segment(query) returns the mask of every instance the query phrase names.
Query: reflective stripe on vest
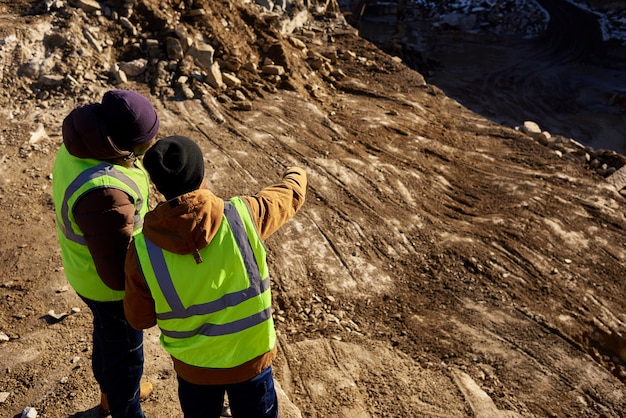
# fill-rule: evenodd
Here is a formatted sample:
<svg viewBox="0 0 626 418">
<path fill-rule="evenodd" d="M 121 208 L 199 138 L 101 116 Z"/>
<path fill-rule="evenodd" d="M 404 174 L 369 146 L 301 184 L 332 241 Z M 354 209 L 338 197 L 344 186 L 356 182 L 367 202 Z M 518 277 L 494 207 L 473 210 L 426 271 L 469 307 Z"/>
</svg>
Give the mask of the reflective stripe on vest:
<svg viewBox="0 0 626 418">
<path fill-rule="evenodd" d="M 260 295 L 270 287 L 270 277 L 262 280 L 255 256 L 238 212 L 230 202 L 224 202 L 224 212 L 241 253 L 250 282 L 250 287 L 240 291 L 223 295 L 220 299 L 205 303 L 185 308 L 176 291 L 161 249 L 145 237 L 146 246 L 160 289 L 172 311 L 157 314 L 157 319 L 161 320 L 186 318 L 197 315 L 211 314 L 239 304 Z M 205 324 L 195 330 L 185 331 L 173 331 L 162 329 L 163 334 L 173 338 L 187 338 L 198 334 L 206 336 L 217 336 L 235 333 L 259 324 L 270 318 L 271 314 L 271 307 L 263 311 L 243 319 L 226 324 Z"/>
<path fill-rule="evenodd" d="M 149 184 L 148 177 L 140 163 L 130 167 L 119 166 L 92 159 L 82 159 L 72 156 L 63 144 L 61 145 L 54 163 L 52 183 L 52 192 L 55 209 L 55 223 L 63 260 L 64 270 L 69 283 L 78 294 L 86 298 L 97 301 L 117 301 L 123 298 L 125 292 L 109 288 L 102 280 L 97 272 L 93 258 L 87 246 L 82 232 L 76 222 L 73 213 L 76 202 L 92 190 L 107 188 L 120 190 L 129 195 L 134 205 L 134 216 L 133 235 L 137 235 L 142 230 L 143 218 L 148 208 Z"/>
<path fill-rule="evenodd" d="M 69 214 L 69 201 L 72 195 L 82 186 L 89 181 L 102 176 L 109 176 L 118 179 L 132 190 L 138 196 L 142 196 L 139 188 L 135 182 L 119 170 L 107 163 L 102 163 L 82 172 L 66 189 L 61 209 L 61 219 L 58 223 L 59 228 L 65 237 L 70 240 L 82 245 L 86 245 L 83 236 L 76 233 L 72 227 L 72 223 Z M 142 211 L 144 203 L 144 199 L 140 199 L 135 207 L 134 224 L 134 231 L 141 230 L 143 223 Z"/>
<path fill-rule="evenodd" d="M 177 254 L 163 249 L 147 239 L 143 233 L 136 237 L 134 244 L 142 274 L 153 298 L 158 325 L 161 331 L 160 341 L 164 349 L 175 358 L 187 364 L 199 367 L 224 369 L 238 366 L 273 349 L 276 343 L 276 336 L 271 310 L 272 300 L 265 248 L 246 204 L 241 198 L 236 197 L 225 203 L 218 230 L 208 245 L 198 250 L 203 261 L 198 264 L 192 254 Z"/>
</svg>

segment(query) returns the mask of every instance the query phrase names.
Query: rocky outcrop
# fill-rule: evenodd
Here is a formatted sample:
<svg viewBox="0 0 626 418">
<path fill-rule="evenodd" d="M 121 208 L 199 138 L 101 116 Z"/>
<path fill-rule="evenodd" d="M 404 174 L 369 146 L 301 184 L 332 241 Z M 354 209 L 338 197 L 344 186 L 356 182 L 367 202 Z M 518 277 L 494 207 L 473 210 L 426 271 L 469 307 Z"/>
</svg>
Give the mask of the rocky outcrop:
<svg viewBox="0 0 626 418">
<path fill-rule="evenodd" d="M 314 80 L 302 82 L 297 78 L 311 70 L 316 77 L 332 83 L 340 82 L 347 75 L 333 67 L 338 60 L 361 60 L 368 66 L 367 60 L 349 51 L 337 51 L 328 40 L 329 29 L 357 33 L 339 13 L 336 2 L 301 2 L 249 4 L 244 16 L 255 21 L 257 43 L 253 45 L 241 45 L 234 48 L 221 40 L 221 36 L 227 37 L 230 30 L 237 30 L 237 23 L 209 15 L 205 10 L 181 7 L 176 11 L 142 9 L 138 11 L 134 0 L 116 1 L 110 0 L 104 4 L 89 0 L 56 1 L 47 3 L 46 9 L 37 11 L 93 23 L 93 25 L 70 25 L 66 28 L 38 28 L 30 42 L 17 46 L 21 59 L 19 76 L 38 98 L 44 100 L 55 94 L 89 94 L 90 84 L 99 83 L 123 87 L 128 81 L 148 84 L 157 95 L 185 100 L 200 98 L 211 114 L 218 114 L 213 97 L 222 105 L 241 110 L 250 110 L 255 97 L 271 92 L 277 88 L 294 89 L 300 84 L 309 85 L 308 93 L 315 94 Z M 524 19 L 545 23 L 545 17 L 525 3 L 506 2 L 484 7 L 461 6 L 447 2 L 431 13 L 436 28 L 442 22 L 451 27 L 472 15 L 476 25 L 499 32 L 526 30 L 529 26 Z M 590 148 L 573 139 L 542 131 L 537 124 L 529 121 L 517 128 L 559 155 L 585 165 L 603 177 L 610 176 L 626 164 L 626 159 L 615 151 Z M 206 39 L 194 28 L 200 18 L 213 28 L 216 35 L 213 39 Z M 522 15 L 526 18 L 516 20 L 517 28 L 503 26 L 510 15 Z M 5 48 L 13 43 L 12 39 L 4 39 Z M 77 58 L 91 55 L 90 61 Z M 323 53 L 316 51 L 324 43 Z M 279 38 L 287 39 L 287 43 L 278 42 Z"/>
<path fill-rule="evenodd" d="M 39 43 L 34 38 L 32 44 L 18 46 L 23 59 L 18 76 L 28 85 L 34 80 L 37 96 L 44 99 L 55 92 L 81 92 L 86 83 L 101 82 L 122 86 L 129 81 L 148 84 L 155 93 L 165 97 L 189 98 L 202 96 L 208 93 L 235 101 L 252 100 L 259 92 L 292 86 L 290 78 L 301 72 L 300 68 L 308 68 L 320 73 L 321 77 L 332 78 L 341 74 L 335 73 L 329 60 L 309 51 L 306 44 L 324 42 L 329 24 L 356 33 L 342 17 L 335 2 L 263 2 L 236 5 L 245 10 L 241 18 L 256 21 L 249 27 L 244 20 L 232 22 L 199 8 L 187 7 L 183 1 L 177 10 L 154 10 L 147 4 L 137 5 L 134 0 L 98 2 L 90 0 L 74 0 L 67 2 L 58 0 L 39 7 L 37 11 L 88 23 L 64 28 L 49 28 Z M 255 28 L 256 44 L 228 45 L 229 31 L 240 31 Z M 196 29 L 196 25 L 209 26 L 214 36 L 209 40 Z M 283 38 L 290 40 L 288 50 L 277 40 Z M 79 59 L 86 56 L 94 56 L 91 60 Z M 317 24 L 316 20 L 323 20 L 324 25 Z M 85 28 L 76 33 L 76 27 Z"/>
</svg>

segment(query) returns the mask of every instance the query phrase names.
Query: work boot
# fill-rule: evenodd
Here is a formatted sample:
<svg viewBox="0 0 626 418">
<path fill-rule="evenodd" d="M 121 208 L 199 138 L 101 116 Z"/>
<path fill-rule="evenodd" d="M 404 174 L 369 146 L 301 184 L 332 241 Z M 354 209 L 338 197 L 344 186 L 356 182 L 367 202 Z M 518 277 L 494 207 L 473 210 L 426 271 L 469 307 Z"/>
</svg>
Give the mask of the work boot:
<svg viewBox="0 0 626 418">
<path fill-rule="evenodd" d="M 140 396 L 140 401 L 147 399 L 152 392 L 153 390 L 153 384 L 149 382 L 141 382 L 140 385 L 140 393 L 139 398 Z"/>
<path fill-rule="evenodd" d="M 148 382 L 140 382 L 140 401 L 147 399 L 151 393 L 153 389 L 152 383 Z M 107 394 L 105 393 L 101 393 L 100 414 L 103 417 L 109 416 L 110 412 Z"/>
</svg>

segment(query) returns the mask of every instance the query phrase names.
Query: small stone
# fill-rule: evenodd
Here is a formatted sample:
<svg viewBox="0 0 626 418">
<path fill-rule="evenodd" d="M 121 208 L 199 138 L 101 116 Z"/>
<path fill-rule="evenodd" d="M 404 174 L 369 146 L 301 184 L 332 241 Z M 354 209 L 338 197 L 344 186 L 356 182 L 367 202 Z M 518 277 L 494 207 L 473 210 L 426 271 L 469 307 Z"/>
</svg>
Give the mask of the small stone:
<svg viewBox="0 0 626 418">
<path fill-rule="evenodd" d="M 237 90 L 234 92 L 234 96 L 233 100 L 240 102 L 246 101 L 247 100 L 245 95 L 244 94 L 244 93 L 239 90 Z"/>
<path fill-rule="evenodd" d="M 199 42 L 190 49 L 189 53 L 194 59 L 197 65 L 206 71 L 210 71 L 214 63 L 213 59 L 215 51 L 213 47 L 208 44 Z"/>
<path fill-rule="evenodd" d="M 234 75 L 229 73 L 222 73 L 222 78 L 225 84 L 229 87 L 238 88 L 242 84 L 241 80 Z"/>
<path fill-rule="evenodd" d="M 21 415 L 21 418 L 35 418 L 39 415 L 34 407 L 26 407 L 23 411 Z"/>
<path fill-rule="evenodd" d="M 291 44 L 295 47 L 301 50 L 302 50 L 306 49 L 306 45 L 303 41 L 299 39 L 294 37 L 289 37 L 291 38 L 288 38 Z"/>
<path fill-rule="evenodd" d="M 525 121 L 522 126 L 521 131 L 532 136 L 536 134 L 540 135 L 542 131 L 537 123 L 532 121 Z"/>
<path fill-rule="evenodd" d="M 63 293 L 68 291 L 69 290 L 69 286 L 66 285 L 56 290 L 56 293 Z"/>
<path fill-rule="evenodd" d="M 118 63 L 119 69 L 131 77 L 135 77 L 141 75 L 146 71 L 147 65 L 147 59 L 143 58 L 139 58 L 128 62 L 122 62 Z"/>
<path fill-rule="evenodd" d="M 62 319 L 69 314 L 66 313 L 61 313 L 57 314 L 54 310 L 49 310 L 47 314 L 50 317 L 58 321 Z"/>
<path fill-rule="evenodd" d="M 100 5 L 97 1 L 93 0 L 76 0 L 76 5 L 81 8 L 81 9 L 87 13 L 93 13 L 102 9 Z"/>
<path fill-rule="evenodd" d="M 252 62 L 247 62 L 241 67 L 245 70 L 253 74 L 256 74 L 258 70 L 256 64 Z"/>
<path fill-rule="evenodd" d="M 166 51 L 169 59 L 174 60 L 181 60 L 184 56 L 184 52 L 183 47 L 179 39 L 172 37 L 168 37 L 166 40 Z"/>
<path fill-rule="evenodd" d="M 237 102 L 234 107 L 237 110 L 244 111 L 248 111 L 252 110 L 252 103 L 248 101 L 244 101 L 242 102 Z"/>
<path fill-rule="evenodd" d="M 47 134 L 43 125 L 44 124 L 41 124 L 36 131 L 31 132 L 31 136 L 29 140 L 29 144 L 35 144 L 39 142 L 43 139 L 47 139 L 49 138 Z"/>
<path fill-rule="evenodd" d="M 263 74 L 274 75 L 280 75 L 284 74 L 284 67 L 279 65 L 264 65 L 262 69 Z"/>
<path fill-rule="evenodd" d="M 136 36 L 138 35 L 138 31 L 137 30 L 130 20 L 126 17 L 120 17 L 119 21 L 122 27 L 123 27 L 131 32 L 132 36 Z"/>
<path fill-rule="evenodd" d="M 10 396 L 10 392 L 0 392 L 0 404 L 5 402 L 8 397 Z"/>
<path fill-rule="evenodd" d="M 195 97 L 195 93 L 194 92 L 191 88 L 187 86 L 183 86 L 181 90 L 184 97 L 189 100 L 193 99 Z"/>
<path fill-rule="evenodd" d="M 58 86 L 62 85 L 65 78 L 64 76 L 60 75 L 49 74 L 45 74 L 41 76 L 40 75 L 39 81 L 42 85 L 47 86 Z"/>
<path fill-rule="evenodd" d="M 189 12 L 189 16 L 194 17 L 200 17 L 205 15 L 206 13 L 207 12 L 203 9 L 194 9 Z"/>
<path fill-rule="evenodd" d="M 216 60 L 211 66 L 208 72 L 206 80 L 209 85 L 215 89 L 219 89 L 223 87 L 224 83 L 218 62 Z"/>
</svg>

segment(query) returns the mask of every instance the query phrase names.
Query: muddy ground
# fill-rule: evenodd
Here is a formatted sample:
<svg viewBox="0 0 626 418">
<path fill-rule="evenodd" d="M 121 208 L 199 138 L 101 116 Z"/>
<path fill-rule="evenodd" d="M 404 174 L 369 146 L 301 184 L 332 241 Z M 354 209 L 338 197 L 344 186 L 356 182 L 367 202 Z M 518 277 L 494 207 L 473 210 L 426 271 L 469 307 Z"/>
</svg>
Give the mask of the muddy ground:
<svg viewBox="0 0 626 418">
<path fill-rule="evenodd" d="M 133 88 L 151 97 L 163 122 L 159 137 L 181 133 L 197 140 L 205 152 L 210 189 L 223 198 L 252 193 L 277 179 L 285 165 L 305 166 L 309 176 L 308 200 L 300 213 L 267 242 L 280 351 L 275 366 L 283 417 L 615 417 L 626 414 L 625 292 L 626 256 L 624 196 L 580 160 L 554 151 L 516 130 L 492 122 L 447 97 L 442 90 L 363 39 L 329 5 L 290 18 L 301 21 L 289 36 L 280 17 L 244 2 L 138 0 L 128 20 L 137 33 L 116 19 L 58 2 L 22 1 L 0 1 L 0 83 L 0 217 L 3 221 L 0 257 L 0 417 L 19 416 L 25 407 L 34 407 L 41 417 L 96 417 L 99 394 L 90 370 L 90 312 L 65 282 L 54 226 L 50 175 L 64 117 L 74 106 L 99 99 L 108 88 Z M 192 61 L 165 59 L 165 41 L 179 22 L 215 47 L 221 65 L 241 79 L 241 86 L 213 88 Z M 142 404 L 149 417 L 181 416 L 171 362 L 158 343 L 158 329 L 146 330 L 145 378 L 153 383 L 156 391 Z M 111 70 L 112 63 L 150 57 L 147 73 L 120 84 Z M 264 64 L 266 57 L 285 68 L 284 75 L 263 74 L 232 62 Z M 112 2 L 112 9 L 123 13 L 121 2 Z M 85 29 L 99 42 L 88 42 Z"/>
</svg>

